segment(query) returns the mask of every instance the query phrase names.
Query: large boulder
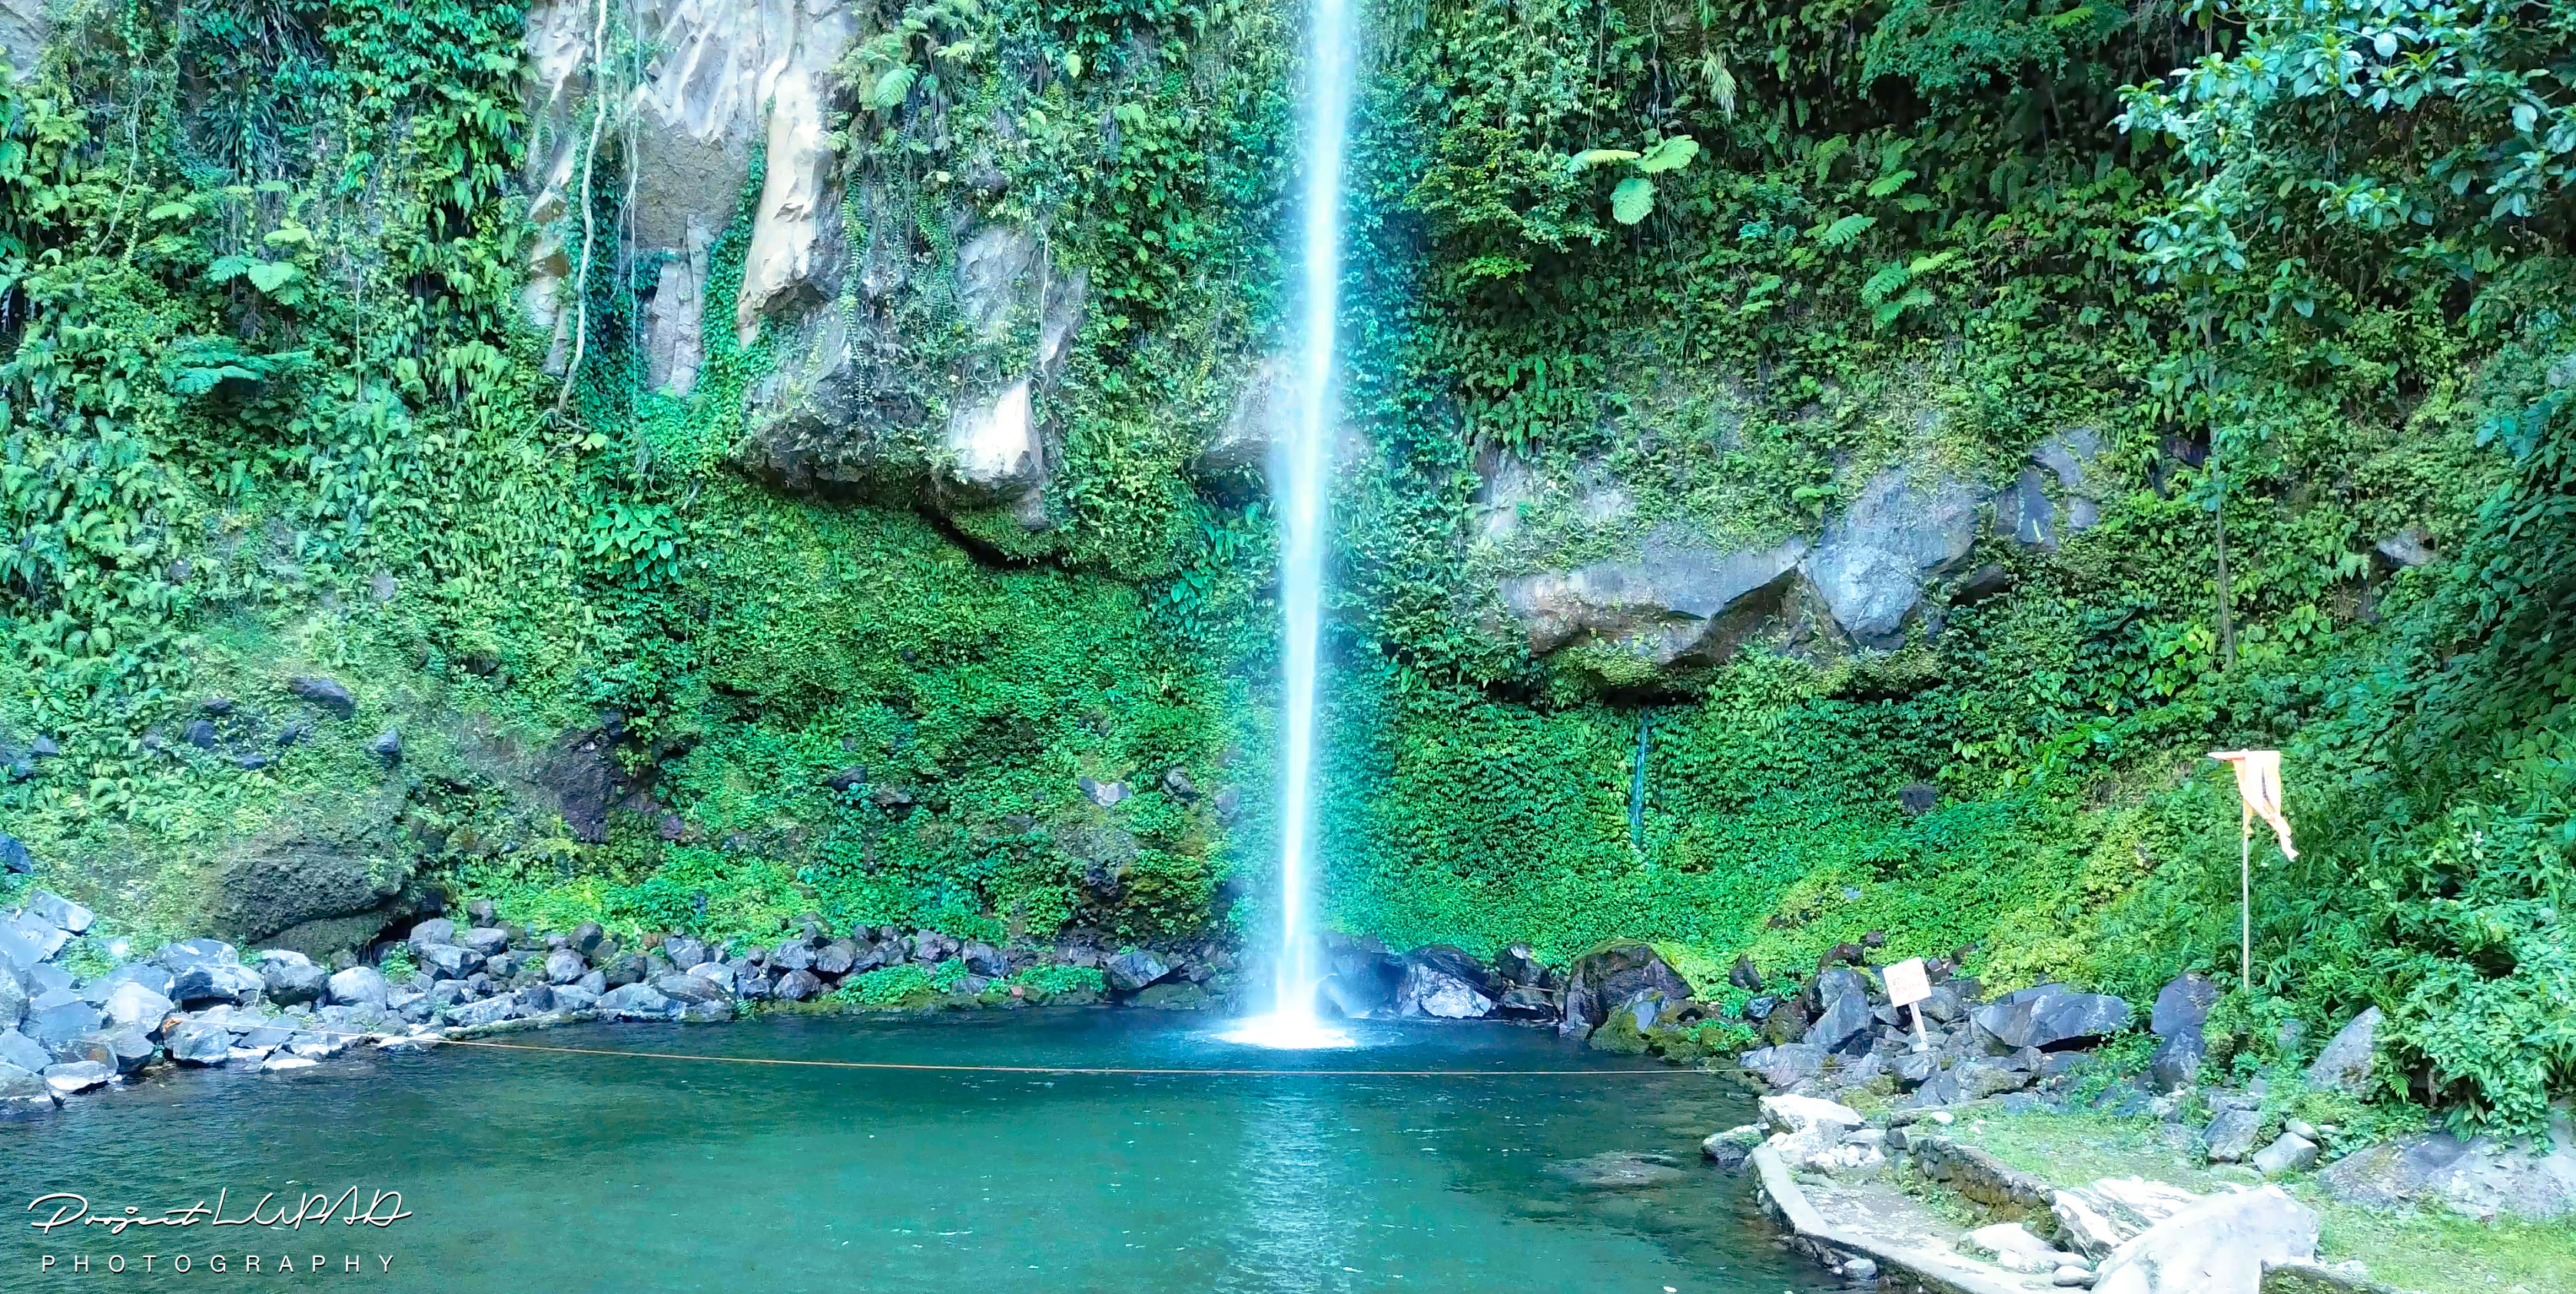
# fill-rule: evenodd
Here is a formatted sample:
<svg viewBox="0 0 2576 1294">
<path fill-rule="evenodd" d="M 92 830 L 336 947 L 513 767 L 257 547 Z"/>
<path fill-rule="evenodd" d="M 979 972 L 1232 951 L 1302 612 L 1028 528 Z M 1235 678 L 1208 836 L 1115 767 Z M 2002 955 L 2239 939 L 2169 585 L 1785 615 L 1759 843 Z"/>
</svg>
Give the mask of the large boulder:
<svg viewBox="0 0 2576 1294">
<path fill-rule="evenodd" d="M 1132 950 L 1110 958 L 1104 972 L 1108 987 L 1114 991 L 1125 993 L 1137 992 L 1163 979 L 1171 973 L 1172 968 L 1160 958 L 1148 951 Z"/>
<path fill-rule="evenodd" d="M 52 1062 L 47 1048 L 15 1030 L 0 1029 L 0 1063 L 10 1064 L 32 1071 L 39 1071 Z"/>
<path fill-rule="evenodd" d="M 381 972 L 371 967 L 359 966 L 336 972 L 327 979 L 326 988 L 328 998 L 333 1004 L 385 1006 L 390 993 L 390 987 Z"/>
<path fill-rule="evenodd" d="M 1973 1021 L 2009 1048 L 2047 1048 L 2088 1044 L 2128 1028 L 2133 1016 L 2128 1002 L 2115 996 L 2054 989 L 2027 994 L 2017 993 L 2000 1002 L 1977 1008 L 1970 1013 Z"/>
<path fill-rule="evenodd" d="M 1723 664 L 1751 634 L 1777 619 L 1809 545 L 1797 538 L 1768 548 L 1720 549 L 1683 536 L 1660 533 L 1647 539 L 1636 558 L 1504 579 L 1499 587 L 1502 601 L 1523 624 L 1530 649 L 1542 655 L 1587 642 L 1635 655 L 1655 668 Z"/>
<path fill-rule="evenodd" d="M 1826 1049 L 1802 1043 L 1786 1043 L 1745 1053 L 1739 1059 L 1740 1066 L 1775 1088 L 1787 1088 L 1822 1073 Z"/>
<path fill-rule="evenodd" d="M 58 1103 L 59 1097 L 39 1072 L 0 1059 L 0 1111 L 50 1109 Z"/>
<path fill-rule="evenodd" d="M 148 1034 L 159 1035 L 164 1022 L 173 1014 L 174 1004 L 170 999 L 141 984 L 128 981 L 116 986 L 103 1005 L 106 1018 L 111 1027 L 139 1027 Z"/>
<path fill-rule="evenodd" d="M 2313 1259 L 2319 1234 L 2319 1215 L 2272 1185 L 2255 1190 L 2212 1196 L 2178 1212 L 2116 1248 L 2100 1266 L 2093 1288 L 2097 1294 L 2259 1294 L 2266 1264 Z"/>
<path fill-rule="evenodd" d="M 1648 943 L 1629 941 L 1606 944 L 1576 959 L 1569 976 L 1558 1031 L 1561 1036 L 1586 1037 L 1606 1020 L 1612 1007 L 1646 989 L 1655 989 L 1674 1001 L 1695 996 L 1690 985 L 1660 957 Z"/>
<path fill-rule="evenodd" d="M 2369 1090 L 2374 1068 L 2376 1032 L 2383 1019 L 2380 1009 L 2374 1005 L 2360 1013 L 2332 1038 L 2306 1073 L 2309 1087 L 2362 1095 Z"/>
<path fill-rule="evenodd" d="M 229 1059 L 234 1037 L 229 1030 L 217 1024 L 191 1021 L 177 1026 L 167 1038 L 165 1045 L 170 1058 L 180 1065 L 194 1067 L 222 1066 Z"/>
<path fill-rule="evenodd" d="M 86 931 L 94 919 L 94 914 L 84 906 L 42 889 L 35 889 L 26 896 L 24 905 L 26 913 L 43 920 L 71 935 L 77 935 Z"/>
<path fill-rule="evenodd" d="M 1975 483 L 1939 477 L 1922 468 L 1888 468 L 1870 479 L 1842 516 L 1832 523 L 1800 564 L 1842 630 L 1861 646 L 1886 647 L 1902 642 L 1904 621 L 1920 601 L 1925 581 L 1950 571 L 1966 556 L 1975 539 L 1977 516 L 1986 492 Z"/>
<path fill-rule="evenodd" d="M 1397 1013 L 1404 1016 L 1427 1016 L 1450 1019 L 1477 1019 L 1491 1013 L 1495 1003 L 1480 990 L 1479 980 L 1471 980 L 1458 973 L 1458 962 L 1419 955 L 1426 949 L 1408 955 L 1405 973 L 1396 990 L 1394 1000 Z"/>
<path fill-rule="evenodd" d="M 600 1000 L 597 1008 L 603 1015 L 620 1020 L 675 1020 L 681 1017 L 685 1004 L 667 997 L 652 986 L 638 983 L 623 985 L 608 991 Z"/>
<path fill-rule="evenodd" d="M 2488 1222 L 2504 1216 L 2545 1223 L 2576 1215 L 2576 1127 L 2564 1113 L 2557 1116 L 2546 1136 L 2511 1139 L 2483 1136 L 2465 1141 L 2445 1131 L 2367 1147 L 2338 1160 L 2320 1175 L 2325 1186 L 2339 1199 L 2380 1209 L 2439 1208 Z"/>
<path fill-rule="evenodd" d="M 101 1009 L 68 989 L 55 989 L 32 997 L 20 1031 L 29 1039 L 49 1049 L 69 1043 L 98 1026 L 104 1017 Z"/>
<path fill-rule="evenodd" d="M 2186 1032 L 2197 1033 L 2202 1031 L 2208 1014 L 2220 995 L 2216 985 L 2207 977 L 2196 972 L 2181 975 L 2168 982 L 2158 993 L 2151 1016 L 2151 1032 L 2159 1038 L 2171 1038 Z"/>
<path fill-rule="evenodd" d="M 327 973 L 307 956 L 294 950 L 268 949 L 258 955 L 259 971 L 263 979 L 265 996 L 270 1002 L 284 1006 L 320 1001 L 327 987 Z"/>
<path fill-rule="evenodd" d="M 258 835 L 237 840 L 217 861 L 206 902 L 209 926 L 228 940 L 298 950 L 317 957 L 361 949 L 406 908 L 402 896 L 411 876 L 401 822 L 405 806 L 399 783 L 360 795 L 315 794 L 286 806 L 275 825 Z"/>
<path fill-rule="evenodd" d="M 1873 1022 L 1869 996 L 1870 980 L 1858 971 L 1837 967 L 1819 973 L 1809 990 L 1817 1013 L 1803 1040 L 1808 1044 L 1830 1052 L 1857 1038 L 1862 1038 Z"/>
<path fill-rule="evenodd" d="M 69 932 L 33 912 L 20 912 L 0 918 L 0 927 L 4 927 L 34 951 L 32 957 L 13 957 L 7 959 L 18 962 L 20 969 L 53 957 L 71 937 Z"/>
<path fill-rule="evenodd" d="M 1884 1152 L 1876 1132 L 1865 1132 L 1868 1120 L 1856 1111 L 1831 1101 L 1795 1095 L 1774 1095 L 1761 1098 L 1759 1106 L 1763 1121 L 1771 1133 L 1768 1144 L 1791 1169 L 1830 1173 L 1867 1171 L 1884 1164 Z"/>
<path fill-rule="evenodd" d="M 14 970 L 0 966 L 0 1029 L 14 1029 L 24 1018 L 31 995 L 25 989 Z"/>
</svg>

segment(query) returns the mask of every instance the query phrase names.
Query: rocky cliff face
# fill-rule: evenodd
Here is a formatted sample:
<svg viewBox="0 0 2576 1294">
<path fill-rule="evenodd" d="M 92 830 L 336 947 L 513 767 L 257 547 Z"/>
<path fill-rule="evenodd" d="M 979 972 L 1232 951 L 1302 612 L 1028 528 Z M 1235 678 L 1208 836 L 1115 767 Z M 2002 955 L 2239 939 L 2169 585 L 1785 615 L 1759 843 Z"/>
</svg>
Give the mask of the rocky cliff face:
<svg viewBox="0 0 2576 1294">
<path fill-rule="evenodd" d="M 1685 514 L 1640 523 L 1636 495 L 1654 482 L 1626 482 L 1586 461 L 1552 471 L 1504 454 L 1490 454 L 1479 464 L 1481 525 L 1470 541 L 1496 577 L 1496 598 L 1535 655 L 1563 659 L 1616 684 L 1651 685 L 1722 663 L 1751 642 L 1824 655 L 1900 647 L 1915 633 L 1938 634 L 1946 608 L 1996 591 L 2006 577 L 2001 568 L 1969 561 L 1981 537 L 2052 551 L 2062 535 L 2094 525 L 2107 481 L 2097 464 L 2103 441 L 2092 429 L 2076 428 L 2046 437 L 2030 449 L 2025 467 L 1999 488 L 1980 473 L 1942 466 L 1923 442 L 1898 461 L 1857 477 L 1847 505 L 1812 529 L 1748 543 L 1720 541 Z M 1608 546 L 1618 555 L 1572 565 L 1553 564 L 1556 553 Z M 1555 528 L 1535 544 L 1520 542 L 1524 516 L 1546 514 Z"/>
</svg>

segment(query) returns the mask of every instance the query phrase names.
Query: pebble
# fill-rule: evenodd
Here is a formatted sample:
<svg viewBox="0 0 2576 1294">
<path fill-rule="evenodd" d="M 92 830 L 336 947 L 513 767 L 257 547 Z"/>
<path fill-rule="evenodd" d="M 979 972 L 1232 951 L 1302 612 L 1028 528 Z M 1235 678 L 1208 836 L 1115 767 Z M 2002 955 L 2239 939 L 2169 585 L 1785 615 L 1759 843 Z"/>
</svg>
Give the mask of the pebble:
<svg viewBox="0 0 2576 1294">
<path fill-rule="evenodd" d="M 1866 1258 L 1853 1258 L 1843 1263 L 1842 1274 L 1848 1279 L 1861 1282 L 1874 1282 L 1879 1274 L 1879 1266 L 1873 1260 Z"/>
</svg>

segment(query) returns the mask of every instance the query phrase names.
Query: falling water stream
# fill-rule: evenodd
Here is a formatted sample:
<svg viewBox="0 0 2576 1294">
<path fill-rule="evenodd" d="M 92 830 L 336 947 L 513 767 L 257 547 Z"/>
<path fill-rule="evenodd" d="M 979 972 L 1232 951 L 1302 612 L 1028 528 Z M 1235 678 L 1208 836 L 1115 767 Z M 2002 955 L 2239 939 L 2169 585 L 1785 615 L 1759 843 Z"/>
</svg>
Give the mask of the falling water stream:
<svg viewBox="0 0 2576 1294">
<path fill-rule="evenodd" d="M 1298 262 L 1302 308 L 1297 318 L 1295 432 L 1274 466 L 1274 480 L 1284 485 L 1281 581 L 1285 636 L 1280 888 L 1281 940 L 1272 1014 L 1247 1023 L 1236 1039 L 1273 1047 L 1345 1046 L 1349 1039 L 1320 1025 L 1314 1016 L 1315 940 L 1311 929 L 1314 735 L 1330 457 L 1342 230 L 1343 166 L 1352 84 L 1351 36 L 1346 0 L 1313 0 L 1307 65 Z"/>
</svg>

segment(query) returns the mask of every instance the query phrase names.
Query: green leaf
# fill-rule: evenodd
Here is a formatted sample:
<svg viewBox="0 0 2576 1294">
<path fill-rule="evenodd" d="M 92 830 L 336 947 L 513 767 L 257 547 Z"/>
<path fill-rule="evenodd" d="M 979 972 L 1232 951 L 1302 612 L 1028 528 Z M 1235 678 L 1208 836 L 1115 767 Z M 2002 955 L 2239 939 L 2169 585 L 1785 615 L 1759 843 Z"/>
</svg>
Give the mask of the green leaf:
<svg viewBox="0 0 2576 1294">
<path fill-rule="evenodd" d="M 195 208 L 185 201 L 173 201 L 156 205 L 146 213 L 146 219 L 156 221 L 170 219 L 186 220 L 195 217 Z"/>
<path fill-rule="evenodd" d="M 1575 155 L 1569 160 L 1568 169 L 1570 173 L 1577 173 L 1595 167 L 1636 160 L 1641 155 L 1634 151 L 1618 149 L 1589 149 Z"/>
<path fill-rule="evenodd" d="M 1652 146 L 1637 164 L 1637 169 L 1647 175 L 1685 168 L 1700 153 L 1700 146 L 1688 135 L 1677 135 L 1665 139 Z"/>
<path fill-rule="evenodd" d="M 282 262 L 256 262 L 249 266 L 247 273 L 254 286 L 264 293 L 273 294 L 298 276 L 299 271 L 294 265 Z"/>
<path fill-rule="evenodd" d="M 901 64 L 889 69 L 878 78 L 868 96 L 868 106 L 878 110 L 889 110 L 902 104 L 910 92 L 918 76 L 917 70 L 909 64 Z"/>
<path fill-rule="evenodd" d="M 1883 176 L 1869 184 L 1866 189 L 1867 196 L 1871 198 L 1881 198 L 1895 192 L 1916 176 L 1916 171 L 1906 169 Z"/>
<path fill-rule="evenodd" d="M 248 271 L 253 263 L 249 257 L 237 254 L 218 257 L 208 268 L 207 277 L 211 282 L 224 283 Z"/>
<path fill-rule="evenodd" d="M 1810 231 L 1813 238 L 1825 247 L 1838 249 L 1854 242 L 1867 230 L 1877 223 L 1875 217 L 1858 214 L 1847 214 L 1826 225 L 1820 225 Z"/>
<path fill-rule="evenodd" d="M 1653 207 L 1654 189 L 1652 182 L 1642 177 L 1632 177 L 1622 181 L 1614 190 L 1612 197 L 1612 213 L 1615 220 L 1624 225 L 1634 225 L 1643 219 Z"/>
</svg>

